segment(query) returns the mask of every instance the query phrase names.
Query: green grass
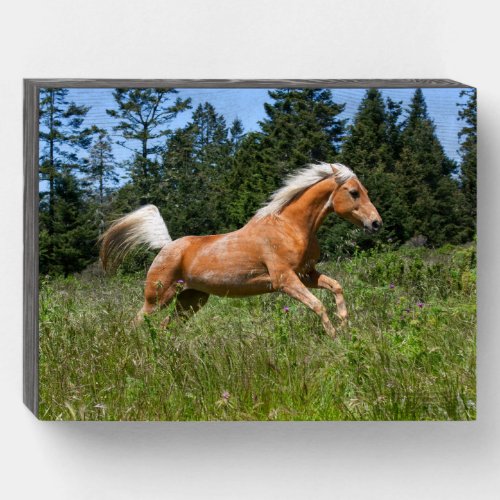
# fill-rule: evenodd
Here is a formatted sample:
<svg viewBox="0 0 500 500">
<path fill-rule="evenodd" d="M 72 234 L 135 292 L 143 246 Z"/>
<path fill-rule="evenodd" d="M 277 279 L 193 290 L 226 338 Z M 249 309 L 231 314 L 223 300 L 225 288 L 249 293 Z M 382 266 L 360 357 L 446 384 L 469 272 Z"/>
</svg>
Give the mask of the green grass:
<svg viewBox="0 0 500 500">
<path fill-rule="evenodd" d="M 142 276 L 117 276 L 110 278 L 88 275 L 43 280 L 40 287 L 40 419 L 116 420 L 468 420 L 476 418 L 475 363 L 476 314 L 475 247 L 460 248 L 447 247 L 439 250 L 413 249 L 359 254 L 350 260 L 318 266 L 343 285 L 351 323 L 335 342 L 325 335 L 315 314 L 281 293 L 239 300 L 211 297 L 207 305 L 186 324 L 175 320 L 166 331 L 159 325 L 167 311 L 159 312 L 135 330 L 129 324 L 142 303 Z M 327 291 L 315 291 L 328 308 L 334 319 L 334 299 Z"/>
</svg>

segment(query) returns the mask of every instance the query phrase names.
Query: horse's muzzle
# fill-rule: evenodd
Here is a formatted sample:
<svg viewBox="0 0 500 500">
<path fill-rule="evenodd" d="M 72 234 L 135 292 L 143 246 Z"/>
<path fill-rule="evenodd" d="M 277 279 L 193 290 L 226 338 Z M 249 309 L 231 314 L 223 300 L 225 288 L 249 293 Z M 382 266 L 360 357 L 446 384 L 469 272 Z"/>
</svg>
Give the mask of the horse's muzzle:
<svg viewBox="0 0 500 500">
<path fill-rule="evenodd" d="M 367 232 L 372 233 L 379 231 L 382 226 L 382 220 L 380 219 L 375 219 L 371 221 L 367 221 L 364 225 L 364 228 Z"/>
</svg>

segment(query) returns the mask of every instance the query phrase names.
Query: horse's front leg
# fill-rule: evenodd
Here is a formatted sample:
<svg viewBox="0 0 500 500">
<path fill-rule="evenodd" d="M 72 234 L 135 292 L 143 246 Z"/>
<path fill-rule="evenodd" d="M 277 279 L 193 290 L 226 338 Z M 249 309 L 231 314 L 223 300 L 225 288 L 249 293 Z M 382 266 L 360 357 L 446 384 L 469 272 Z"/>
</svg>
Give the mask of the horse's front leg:
<svg viewBox="0 0 500 500">
<path fill-rule="evenodd" d="M 276 273 L 272 276 L 273 288 L 281 291 L 304 304 L 317 314 L 321 319 L 323 327 L 328 335 L 335 340 L 336 332 L 327 314 L 326 309 L 322 302 L 314 295 L 309 290 L 293 271 L 285 271 L 287 272 Z"/>
<path fill-rule="evenodd" d="M 337 315 L 341 321 L 341 326 L 346 326 L 348 314 L 343 294 L 343 290 L 340 284 L 335 280 L 314 270 L 305 276 L 304 276 L 302 280 L 307 287 L 312 288 L 319 288 L 328 290 L 334 294 L 337 308 Z"/>
</svg>

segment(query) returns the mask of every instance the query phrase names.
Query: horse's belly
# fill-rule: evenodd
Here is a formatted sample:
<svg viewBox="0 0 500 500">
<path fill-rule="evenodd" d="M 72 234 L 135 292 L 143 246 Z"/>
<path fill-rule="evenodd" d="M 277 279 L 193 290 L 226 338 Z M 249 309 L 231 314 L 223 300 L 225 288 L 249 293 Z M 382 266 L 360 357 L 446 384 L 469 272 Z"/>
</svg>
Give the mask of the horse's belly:
<svg viewBox="0 0 500 500">
<path fill-rule="evenodd" d="M 194 273 L 186 276 L 187 286 L 211 294 L 230 297 L 237 297 L 248 296 L 271 292 L 272 288 L 271 281 L 268 275 L 263 272 L 257 273 L 226 270 L 222 272 L 208 269 L 199 273 Z"/>
</svg>

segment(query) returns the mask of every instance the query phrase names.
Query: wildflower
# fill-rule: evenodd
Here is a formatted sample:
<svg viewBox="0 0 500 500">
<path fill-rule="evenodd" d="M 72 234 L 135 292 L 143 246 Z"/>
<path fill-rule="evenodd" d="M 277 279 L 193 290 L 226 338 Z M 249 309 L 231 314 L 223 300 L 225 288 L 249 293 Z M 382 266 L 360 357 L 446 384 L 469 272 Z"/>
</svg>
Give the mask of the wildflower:
<svg viewBox="0 0 500 500">
<path fill-rule="evenodd" d="M 283 311 L 286 313 L 288 313 L 290 309 L 288 308 L 290 307 L 287 306 L 283 307 Z"/>
<path fill-rule="evenodd" d="M 423 308 L 424 304 L 423 302 L 418 302 L 417 305 L 419 308 Z"/>
<path fill-rule="evenodd" d="M 221 396 L 219 400 L 214 403 L 218 407 L 232 407 L 232 405 L 230 401 L 231 396 L 229 392 L 225 389 L 221 394 Z"/>
<path fill-rule="evenodd" d="M 180 284 L 184 284 L 184 280 L 180 279 L 176 281 L 178 282 L 176 283 Z"/>
<path fill-rule="evenodd" d="M 390 283 L 389 287 L 390 289 L 394 289 L 395 287 L 394 283 Z"/>
</svg>

